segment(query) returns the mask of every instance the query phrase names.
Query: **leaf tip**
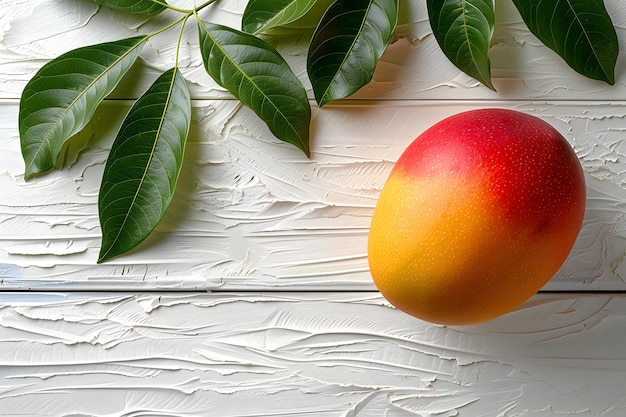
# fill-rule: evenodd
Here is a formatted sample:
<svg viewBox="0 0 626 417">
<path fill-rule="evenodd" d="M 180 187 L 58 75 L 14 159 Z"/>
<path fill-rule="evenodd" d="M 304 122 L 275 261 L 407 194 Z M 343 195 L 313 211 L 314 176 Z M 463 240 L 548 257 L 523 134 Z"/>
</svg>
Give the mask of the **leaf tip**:
<svg viewBox="0 0 626 417">
<path fill-rule="evenodd" d="M 27 181 L 38 175 L 43 174 L 53 169 L 53 167 L 42 167 L 44 168 L 39 167 L 34 164 L 27 164 L 25 169 L 24 176 L 24 180 Z"/>
<path fill-rule="evenodd" d="M 103 238 L 101 243 L 101 247 L 98 255 L 97 264 L 101 264 L 106 262 L 118 256 L 125 254 L 129 249 L 125 250 L 119 247 L 119 244 L 116 244 L 116 242 L 107 241 Z"/>
<path fill-rule="evenodd" d="M 113 257 L 110 253 L 111 252 L 104 247 L 102 247 L 98 256 L 97 263 L 97 264 L 101 264 L 104 263 Z"/>
<path fill-rule="evenodd" d="M 490 72 L 489 65 L 486 69 L 486 74 L 482 73 L 479 71 L 478 73 L 474 73 L 463 70 L 467 74 L 471 76 L 482 84 L 486 87 L 495 92 L 497 91 L 493 83 Z"/>
<path fill-rule="evenodd" d="M 302 142 L 298 143 L 294 142 L 290 142 L 295 146 L 299 149 L 299 150 L 303 152 L 307 158 L 310 158 L 311 156 L 311 152 L 309 146 L 307 142 Z"/>
<path fill-rule="evenodd" d="M 321 108 L 333 100 L 328 97 L 329 96 L 325 94 L 318 97 L 316 97 L 316 101 L 319 108 Z"/>
</svg>

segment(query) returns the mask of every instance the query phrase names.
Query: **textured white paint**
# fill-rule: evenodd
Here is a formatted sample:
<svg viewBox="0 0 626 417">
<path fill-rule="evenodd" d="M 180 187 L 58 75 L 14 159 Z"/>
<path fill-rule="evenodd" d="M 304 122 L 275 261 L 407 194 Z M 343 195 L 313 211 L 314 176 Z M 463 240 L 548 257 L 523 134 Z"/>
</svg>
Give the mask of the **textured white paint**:
<svg viewBox="0 0 626 417">
<path fill-rule="evenodd" d="M 626 49 L 626 5 L 618 0 L 605 1 L 606 6 L 615 24 L 622 50 L 617 66 L 617 83 L 612 88 L 599 81 L 588 80 L 572 71 L 556 54 L 545 47 L 528 31 L 510 0 L 496 2 L 497 24 L 490 56 L 496 94 L 463 74 L 444 57 L 433 36 L 427 18 L 425 1 L 401 0 L 402 17 L 397 31 L 398 39 L 390 47 L 377 68 L 373 81 L 353 97 L 361 99 L 484 99 L 495 100 L 546 99 L 623 99 L 626 95 L 626 80 L 618 75 L 625 73 L 626 61 L 623 57 Z M 98 12 L 88 0 L 0 0 L 0 34 L 3 40 L 0 44 L 0 78 L 4 97 L 18 97 L 29 76 L 47 60 L 72 48 L 156 31 L 181 15 L 169 11 L 151 19 L 127 15 L 101 7 Z M 121 84 L 112 97 L 137 97 L 158 74 L 172 66 L 177 28 L 152 38 L 144 49 L 141 63 Z M 198 51 L 197 29 L 192 19 L 186 28 L 181 55 L 182 72 L 190 82 L 193 97 L 207 99 L 228 97 L 228 93 L 214 83 L 205 73 Z M 309 42 L 306 34 L 295 32 L 289 36 L 267 39 L 281 51 L 296 73 L 306 85 L 306 48 Z M 237 28 L 241 26 L 241 16 L 247 2 L 243 0 L 229 0 L 204 10 L 200 15 L 203 19 Z M 191 2 L 180 0 L 169 3 L 188 8 Z"/>
<path fill-rule="evenodd" d="M 373 293 L 248 294 L 32 294 L 14 293 L 0 297 L 0 408 L 4 415 L 105 416 L 325 416 L 329 417 L 374 416 L 623 416 L 626 411 L 626 336 L 623 331 L 626 298 L 621 296 L 540 295 L 519 310 L 489 323 L 467 327 L 444 328 L 423 323 L 387 306 L 383 299 Z"/>
<path fill-rule="evenodd" d="M 350 99 L 313 110 L 311 159 L 273 138 L 265 126 L 206 76 L 197 51 L 197 33 L 192 21 L 185 30 L 180 60 L 194 98 L 194 119 L 181 178 L 172 208 L 141 250 L 103 265 L 96 265 L 100 234 L 96 205 L 100 177 L 116 128 L 131 104 L 161 72 L 173 64 L 176 29 L 150 39 L 138 63 L 63 156 L 59 170 L 24 183 L 17 126 L 18 99 L 27 80 L 48 60 L 74 47 L 155 31 L 177 17 L 172 11 L 153 18 L 133 17 L 81 0 L 0 0 L 0 290 L 35 290 L 30 292 L 0 292 L 0 416 L 225 416 L 403 417 L 408 416 L 624 416 L 626 405 L 626 357 L 624 352 L 626 296 L 592 291 L 626 291 L 626 144 L 626 53 L 626 2 L 605 0 L 622 44 L 615 87 L 582 78 L 530 35 L 510 1 L 497 0 L 497 25 L 491 55 L 495 93 L 462 74 L 443 57 L 429 29 L 424 2 L 403 0 L 398 36 L 377 68 L 373 81 Z M 588 206 L 584 226 L 570 258 L 545 290 L 509 316 L 476 326 L 449 329 L 424 323 L 389 307 L 374 289 L 367 269 L 366 242 L 370 217 L 379 192 L 395 160 L 414 137 L 441 118 L 460 111 L 491 106 L 510 108 L 533 114 L 551 123 L 567 137 L 581 159 L 588 181 Z M 273 41 L 305 84 L 306 35 L 297 34 Z M 246 0 L 223 0 L 202 12 L 202 18 L 238 28 Z M 188 8 L 190 1 L 171 0 L 170 4 Z M 218 293 L 174 292 L 181 290 L 212 290 Z"/>
<path fill-rule="evenodd" d="M 169 213 L 141 250 L 96 267 L 100 235 L 97 213 L 97 190 L 107 152 L 115 132 L 109 117 L 119 120 L 127 110 L 128 102 L 109 102 L 79 137 L 65 159 L 65 168 L 25 183 L 14 122 L 18 106 L 11 100 L 5 102 L 4 135 L 12 138 L 2 143 L 0 185 L 7 199 L 0 204 L 1 228 L 0 264 L 7 265 L 0 273 L 3 288 L 76 289 L 136 289 L 234 289 L 295 288 L 374 289 L 367 267 L 366 246 L 370 217 L 380 190 L 392 166 L 406 145 L 433 122 L 456 112 L 486 106 L 503 106 L 533 114 L 553 124 L 571 141 L 587 173 L 589 201 L 584 228 L 572 254 L 562 272 L 548 284 L 548 289 L 583 290 L 625 290 L 626 229 L 624 219 L 626 167 L 623 140 L 625 107 L 619 102 L 511 102 L 413 101 L 343 102 L 314 112 L 312 154 L 309 160 L 293 147 L 277 141 L 249 110 L 240 107 L 236 101 L 194 101 L 196 116 L 178 189 Z"/>
</svg>

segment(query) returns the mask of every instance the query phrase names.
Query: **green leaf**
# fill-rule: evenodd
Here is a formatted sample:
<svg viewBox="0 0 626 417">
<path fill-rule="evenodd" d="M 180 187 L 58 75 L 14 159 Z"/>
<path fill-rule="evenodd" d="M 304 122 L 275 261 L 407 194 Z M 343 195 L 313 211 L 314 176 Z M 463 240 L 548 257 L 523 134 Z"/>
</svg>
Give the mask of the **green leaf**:
<svg viewBox="0 0 626 417">
<path fill-rule="evenodd" d="M 398 19 L 398 0 L 336 0 L 325 13 L 313 36 L 309 49 L 307 60 L 307 68 L 317 102 L 321 106 L 333 100 L 348 97 L 371 80 L 377 63 L 389 44 Z"/>
<path fill-rule="evenodd" d="M 110 8 L 123 11 L 128 13 L 153 16 L 166 9 L 166 0 L 159 0 L 159 2 L 155 2 L 154 0 L 94 0 L 95 2 Z"/>
<path fill-rule="evenodd" d="M 121 40 L 79 48 L 63 54 L 44 65 L 28 82 L 22 94 L 18 119 L 22 153 L 25 163 L 25 178 L 27 179 L 36 174 L 45 172 L 53 168 L 64 143 L 72 136 L 79 132 L 91 119 L 97 107 L 105 97 L 111 93 L 139 55 L 148 36 L 140 36 Z"/>
<path fill-rule="evenodd" d="M 190 94 L 185 80 L 175 68 L 162 74 L 133 106 L 124 121 L 113 145 L 105 167 L 98 200 L 99 214 L 102 232 L 102 244 L 98 262 L 102 262 L 131 250 L 144 240 L 153 230 L 164 215 L 171 201 L 182 164 L 185 145 L 190 125 L 191 113 Z"/>
<path fill-rule="evenodd" d="M 569 66 L 577 72 L 592 79 L 602 80 L 612 85 L 615 83 L 615 66 L 619 50 L 618 40 L 615 29 L 604 5 L 603 0 L 512 0 L 531 32 L 543 43 L 562 57 Z"/>
<path fill-rule="evenodd" d="M 309 156 L 309 130 L 311 111 L 305 88 L 279 53 L 267 43 L 252 35 L 223 26 L 199 21 L 200 48 L 206 71 L 214 80 L 257 114 L 268 126 L 271 131 L 278 139 L 293 144 Z"/>
<path fill-rule="evenodd" d="M 247 33 L 258 34 L 275 27 L 281 26 L 295 21 L 304 16 L 315 4 L 318 0 L 249 0 L 242 17 L 242 30 Z"/>
<path fill-rule="evenodd" d="M 490 88 L 494 89 L 491 79 L 490 68 L 490 63 L 488 55 L 491 41 L 493 35 L 495 18 L 494 13 L 494 0 L 427 0 L 429 19 L 434 35 L 441 49 L 451 62 L 461 70 Z"/>
</svg>

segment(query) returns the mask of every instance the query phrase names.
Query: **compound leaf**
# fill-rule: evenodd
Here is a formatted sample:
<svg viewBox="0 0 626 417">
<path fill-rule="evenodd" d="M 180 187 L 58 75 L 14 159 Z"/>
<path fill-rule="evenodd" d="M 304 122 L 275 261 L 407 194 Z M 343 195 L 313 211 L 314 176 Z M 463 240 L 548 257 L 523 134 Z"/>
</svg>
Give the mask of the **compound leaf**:
<svg viewBox="0 0 626 417">
<path fill-rule="evenodd" d="M 139 244 L 152 232 L 164 215 L 171 201 L 183 161 L 183 156 L 191 118 L 191 105 L 190 94 L 185 80 L 175 68 L 162 74 L 152 85 L 145 94 L 136 101 L 125 119 L 115 140 L 106 164 L 99 194 L 98 206 L 102 232 L 102 243 L 98 263 L 127 252 Z"/>
<path fill-rule="evenodd" d="M 200 48 L 206 71 L 214 80 L 257 114 L 268 126 L 271 131 L 278 139 L 293 144 L 309 156 L 309 130 L 311 111 L 305 88 L 279 53 L 267 43 L 253 35 L 220 25 L 199 21 Z"/>
<path fill-rule="evenodd" d="M 95 2 L 110 8 L 123 11 L 128 13 L 151 16 L 159 13 L 166 9 L 165 0 L 160 0 L 158 3 L 153 0 L 94 0 Z"/>
<path fill-rule="evenodd" d="M 51 170 L 55 163 L 64 143 L 72 136 L 79 132 L 91 119 L 97 107 L 105 97 L 111 93 L 139 55 L 148 36 L 139 36 L 131 38 L 79 48 L 63 54 L 44 65 L 28 82 L 21 96 L 18 120 L 22 154 L 25 162 L 25 178 Z"/>
<path fill-rule="evenodd" d="M 605 81 L 612 86 L 615 82 L 614 70 L 619 51 L 617 34 L 602 0 L 513 0 L 515 5 L 529 29 L 542 43 L 562 57 L 569 66 L 577 72 L 589 78 Z"/>
<path fill-rule="evenodd" d="M 494 30 L 495 17 L 493 0 L 427 0 L 429 20 L 434 35 L 441 49 L 451 62 L 461 70 L 493 90 L 490 72 L 489 49 Z"/>
<path fill-rule="evenodd" d="M 317 102 L 321 106 L 333 100 L 348 97 L 371 80 L 377 63 L 389 44 L 398 19 L 398 0 L 336 0 L 325 13 L 316 29 L 308 51 L 307 68 Z"/>
<path fill-rule="evenodd" d="M 258 34 L 275 27 L 281 26 L 295 21 L 304 16 L 315 4 L 318 0 L 249 0 L 242 17 L 242 30 L 247 33 Z"/>
</svg>

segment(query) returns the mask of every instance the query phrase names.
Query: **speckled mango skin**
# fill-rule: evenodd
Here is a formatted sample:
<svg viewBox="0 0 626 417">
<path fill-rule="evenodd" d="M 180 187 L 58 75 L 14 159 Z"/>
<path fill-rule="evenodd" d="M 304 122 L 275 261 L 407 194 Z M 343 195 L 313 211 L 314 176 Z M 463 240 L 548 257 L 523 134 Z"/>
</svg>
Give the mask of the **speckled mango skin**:
<svg viewBox="0 0 626 417">
<path fill-rule="evenodd" d="M 434 125 L 411 143 L 396 163 L 380 195 L 373 215 L 368 242 L 368 257 L 371 274 L 376 285 L 389 302 L 407 313 L 430 322 L 449 325 L 466 325 L 493 319 L 518 307 L 545 285 L 564 263 L 580 231 L 585 211 L 585 185 L 583 172 L 575 153 L 562 135 L 547 123 L 531 115 L 505 109 L 483 109 L 456 114 Z"/>
</svg>

